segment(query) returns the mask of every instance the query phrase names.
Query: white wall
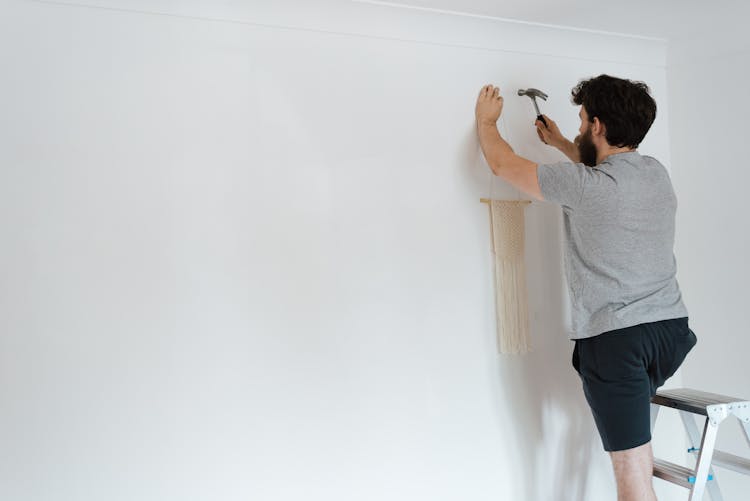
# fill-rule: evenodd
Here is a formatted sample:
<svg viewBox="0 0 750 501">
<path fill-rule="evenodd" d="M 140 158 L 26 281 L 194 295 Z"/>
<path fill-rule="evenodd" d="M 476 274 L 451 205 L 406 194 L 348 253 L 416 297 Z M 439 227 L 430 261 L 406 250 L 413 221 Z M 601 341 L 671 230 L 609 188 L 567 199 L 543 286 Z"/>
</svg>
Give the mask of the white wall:
<svg viewBox="0 0 750 501">
<path fill-rule="evenodd" d="M 676 247 L 678 275 L 690 313 L 690 324 L 700 340 L 684 364 L 684 386 L 750 400 L 750 379 L 746 360 L 750 347 L 746 315 L 748 308 L 750 229 L 747 206 L 747 189 L 750 179 L 746 161 L 748 140 L 747 123 L 750 112 L 750 102 L 746 90 L 750 75 L 750 46 L 743 31 L 724 26 L 704 26 L 689 39 L 679 39 L 671 43 L 668 69 L 673 178 L 679 200 Z M 748 444 L 733 418 L 720 428 L 717 448 L 748 457 Z M 719 469 L 717 474 L 725 499 L 746 499 L 749 479 L 733 472 Z M 750 18 L 750 5 L 731 12 L 739 24 Z"/>
<path fill-rule="evenodd" d="M 480 86 L 498 83 L 507 97 L 503 127 L 518 152 L 543 162 L 561 158 L 536 140 L 531 103 L 513 94 L 518 87 L 539 87 L 551 95 L 542 108 L 572 137 L 577 129 L 576 109 L 569 104 L 569 89 L 581 78 L 607 72 L 649 82 L 660 105 L 660 114 L 641 151 L 669 162 L 664 42 L 344 2 L 101 2 L 98 8 L 19 0 L 4 0 L 0 26 L 0 52 L 4 73 L 0 89 L 0 220 L 2 224 L 0 299 L 0 498 L 18 500 L 415 500 L 613 500 L 613 477 L 571 365 L 561 264 L 561 216 L 557 206 L 535 203 L 527 211 L 527 258 L 533 353 L 522 358 L 496 355 L 487 207 L 479 203 L 480 196 L 517 197 L 517 193 L 496 179 L 493 193 L 475 135 L 473 107 Z M 665 419 L 655 445 L 664 449 L 680 440 Z M 661 499 L 681 499 L 670 486 L 658 485 Z"/>
</svg>

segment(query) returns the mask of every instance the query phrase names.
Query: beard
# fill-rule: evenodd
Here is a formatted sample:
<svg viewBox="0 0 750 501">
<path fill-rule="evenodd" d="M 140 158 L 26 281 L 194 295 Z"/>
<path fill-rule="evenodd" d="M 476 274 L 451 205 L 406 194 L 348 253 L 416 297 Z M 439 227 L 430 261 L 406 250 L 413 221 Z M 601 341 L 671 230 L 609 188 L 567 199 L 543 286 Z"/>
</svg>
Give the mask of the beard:
<svg viewBox="0 0 750 501">
<path fill-rule="evenodd" d="M 587 131 L 577 137 L 574 141 L 578 148 L 580 160 L 584 165 L 591 167 L 596 166 L 597 156 L 597 151 L 592 139 L 591 130 L 590 127 Z"/>
</svg>

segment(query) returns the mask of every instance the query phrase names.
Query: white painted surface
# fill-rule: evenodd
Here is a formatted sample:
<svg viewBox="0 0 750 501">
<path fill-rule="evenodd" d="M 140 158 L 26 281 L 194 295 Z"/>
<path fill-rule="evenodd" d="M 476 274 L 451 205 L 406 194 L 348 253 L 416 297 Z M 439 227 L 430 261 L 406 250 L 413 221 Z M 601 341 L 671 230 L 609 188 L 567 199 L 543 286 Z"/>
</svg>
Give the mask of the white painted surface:
<svg viewBox="0 0 750 501">
<path fill-rule="evenodd" d="M 712 2 L 704 2 L 696 0 L 630 0 L 626 5 L 594 0 L 543 0 L 502 2 L 488 0 L 353 0 L 359 2 L 396 5 L 403 8 L 450 12 L 459 14 L 517 20 L 521 22 L 564 26 L 574 29 L 604 31 L 688 43 L 692 42 L 698 45 L 720 45 L 750 48 L 749 38 L 744 35 L 750 7 L 744 0 L 716 0 Z"/>
<path fill-rule="evenodd" d="M 748 309 L 750 274 L 747 255 L 750 244 L 746 188 L 750 182 L 750 176 L 744 160 L 747 155 L 747 118 L 750 114 L 750 101 L 745 90 L 750 77 L 750 50 L 721 44 L 722 35 L 718 33 L 715 39 L 707 38 L 699 48 L 695 42 L 675 44 L 670 53 L 669 77 L 670 127 L 672 138 L 673 178 L 680 204 L 678 211 L 676 250 L 679 266 L 678 275 L 691 312 L 691 324 L 700 341 L 682 368 L 685 386 L 750 400 L 750 377 L 747 367 L 747 355 L 750 350 L 746 313 Z M 721 427 L 717 443 L 719 449 L 750 457 L 749 445 L 733 418 Z M 725 499 L 746 499 L 750 479 L 731 471 L 716 470 Z"/>
<path fill-rule="evenodd" d="M 542 108 L 571 137 L 579 124 L 568 91 L 581 78 L 607 72 L 649 82 L 661 111 L 641 151 L 669 162 L 664 43 L 349 3 L 258 3 L 141 3 L 99 2 L 108 9 L 10 0 L 0 21 L 0 55 L 5 69 L 0 89 L 1 191 L 0 372 L 0 498 L 24 500 L 383 500 L 525 499 L 597 500 L 614 496 L 613 478 L 570 361 L 562 277 L 560 209 L 535 202 L 527 211 L 527 258 L 533 353 L 523 358 L 496 355 L 487 209 L 480 196 L 517 197 L 513 189 L 489 178 L 475 135 L 473 109 L 477 91 L 484 83 L 498 83 L 508 97 L 503 127 L 517 152 L 543 162 L 562 158 L 536 140 L 531 103 L 513 94 L 518 87 L 537 86 L 551 95 Z M 665 420 L 660 441 L 679 440 Z"/>
</svg>

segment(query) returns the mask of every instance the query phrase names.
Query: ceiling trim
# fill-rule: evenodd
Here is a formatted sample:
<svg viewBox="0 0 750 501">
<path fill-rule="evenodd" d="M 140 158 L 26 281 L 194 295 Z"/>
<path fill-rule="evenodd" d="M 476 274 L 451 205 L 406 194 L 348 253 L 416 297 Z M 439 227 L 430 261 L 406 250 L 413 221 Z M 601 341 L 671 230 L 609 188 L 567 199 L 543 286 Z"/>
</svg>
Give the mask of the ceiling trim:
<svg viewBox="0 0 750 501">
<path fill-rule="evenodd" d="M 666 43 L 668 39 L 661 37 L 655 37 L 602 30 L 597 30 L 585 28 L 521 20 L 517 19 L 486 15 L 467 12 L 433 8 L 420 6 L 376 0 L 349 0 L 355 3 L 359 3 L 386 6 L 396 8 L 430 12 L 433 13 L 498 21 L 499 22 L 513 23 L 547 28 L 588 33 L 602 35 L 613 36 Z"/>
</svg>

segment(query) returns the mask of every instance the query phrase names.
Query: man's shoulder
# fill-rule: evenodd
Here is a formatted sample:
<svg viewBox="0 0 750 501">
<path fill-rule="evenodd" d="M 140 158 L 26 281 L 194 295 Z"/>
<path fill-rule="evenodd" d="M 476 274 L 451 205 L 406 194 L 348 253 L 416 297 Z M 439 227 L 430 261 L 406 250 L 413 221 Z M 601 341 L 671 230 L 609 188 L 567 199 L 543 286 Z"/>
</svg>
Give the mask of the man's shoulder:
<svg viewBox="0 0 750 501">
<path fill-rule="evenodd" d="M 662 162 L 654 156 L 641 154 L 636 150 L 625 154 L 620 154 L 609 157 L 603 162 L 599 164 L 596 168 L 613 175 L 626 175 L 634 173 L 633 167 L 636 171 L 640 171 L 657 169 L 662 172 L 668 174 L 668 170 Z"/>
</svg>

